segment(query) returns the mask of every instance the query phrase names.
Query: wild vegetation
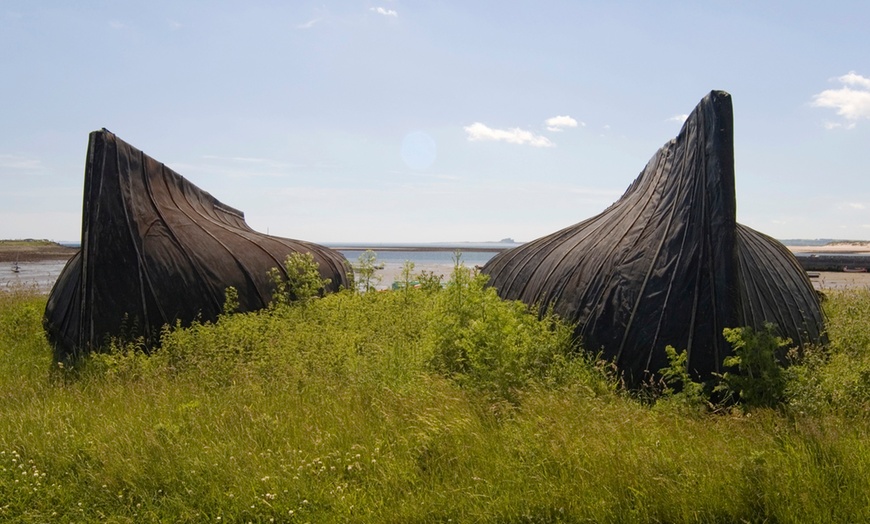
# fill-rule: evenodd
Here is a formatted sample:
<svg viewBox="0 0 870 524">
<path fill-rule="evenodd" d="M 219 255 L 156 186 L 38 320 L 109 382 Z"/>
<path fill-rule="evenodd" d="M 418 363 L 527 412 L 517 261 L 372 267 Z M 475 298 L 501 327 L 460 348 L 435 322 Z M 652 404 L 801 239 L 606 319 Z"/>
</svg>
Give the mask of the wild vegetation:
<svg viewBox="0 0 870 524">
<path fill-rule="evenodd" d="M 0 246 L 5 247 L 21 247 L 36 246 L 34 247 L 43 246 L 55 246 L 60 245 L 55 242 L 49 240 L 43 239 L 0 239 Z"/>
<path fill-rule="evenodd" d="M 665 382 L 640 393 L 622 390 L 617 373 L 572 343 L 570 326 L 499 298 L 480 276 L 459 265 L 443 288 L 431 274 L 420 289 L 407 284 L 392 292 L 347 290 L 320 298 L 302 260 L 291 261 L 301 278 L 279 290 L 272 308 L 255 313 L 235 314 L 232 290 L 228 290 L 226 312 L 217 322 L 164 329 L 161 347 L 147 356 L 136 342 L 119 343 L 72 366 L 53 363 L 40 324 L 46 298 L 24 290 L 0 294 L 0 521 L 47 522 L 868 522 L 870 514 L 870 290 L 831 294 L 825 303 L 831 344 L 826 348 L 789 349 L 769 333 L 734 329 L 728 336 L 737 349 L 728 373 L 712 384 L 694 383 L 678 348 L 671 351 L 671 367 L 661 372 Z"/>
</svg>

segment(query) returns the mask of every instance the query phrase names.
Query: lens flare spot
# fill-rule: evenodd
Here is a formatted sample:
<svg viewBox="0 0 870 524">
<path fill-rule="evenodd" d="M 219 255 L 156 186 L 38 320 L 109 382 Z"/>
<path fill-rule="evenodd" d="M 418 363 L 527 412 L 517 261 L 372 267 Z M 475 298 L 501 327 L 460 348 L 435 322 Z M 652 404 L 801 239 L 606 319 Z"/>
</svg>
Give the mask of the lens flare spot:
<svg viewBox="0 0 870 524">
<path fill-rule="evenodd" d="M 404 136 L 401 148 L 401 155 L 402 159 L 407 166 L 414 170 L 424 170 L 430 167 L 435 161 L 437 154 L 437 148 L 435 140 L 428 134 L 422 131 L 414 131 Z"/>
</svg>

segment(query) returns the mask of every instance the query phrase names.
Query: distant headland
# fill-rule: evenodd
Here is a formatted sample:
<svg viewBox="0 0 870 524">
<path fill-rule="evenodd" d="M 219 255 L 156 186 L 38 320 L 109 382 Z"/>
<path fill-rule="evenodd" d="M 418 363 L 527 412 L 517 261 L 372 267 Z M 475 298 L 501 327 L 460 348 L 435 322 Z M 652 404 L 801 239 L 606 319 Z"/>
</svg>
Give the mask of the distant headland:
<svg viewBox="0 0 870 524">
<path fill-rule="evenodd" d="M 78 247 L 66 246 L 53 241 L 42 239 L 18 239 L 14 240 L 0 240 L 0 262 L 27 262 L 41 260 L 65 260 L 70 258 L 80 251 Z"/>
</svg>

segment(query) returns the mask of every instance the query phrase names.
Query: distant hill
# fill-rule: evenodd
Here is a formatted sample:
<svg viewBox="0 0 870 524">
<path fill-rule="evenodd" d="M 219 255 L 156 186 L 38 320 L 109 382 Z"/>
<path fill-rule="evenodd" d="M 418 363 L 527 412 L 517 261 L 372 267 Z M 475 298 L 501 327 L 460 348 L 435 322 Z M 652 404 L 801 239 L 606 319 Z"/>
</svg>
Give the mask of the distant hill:
<svg viewBox="0 0 870 524">
<path fill-rule="evenodd" d="M 62 260 L 70 258 L 78 252 L 78 248 L 64 246 L 52 241 L 46 240 L 22 239 L 18 240 L 0 240 L 0 262 L 19 262 L 41 260 Z"/>
</svg>

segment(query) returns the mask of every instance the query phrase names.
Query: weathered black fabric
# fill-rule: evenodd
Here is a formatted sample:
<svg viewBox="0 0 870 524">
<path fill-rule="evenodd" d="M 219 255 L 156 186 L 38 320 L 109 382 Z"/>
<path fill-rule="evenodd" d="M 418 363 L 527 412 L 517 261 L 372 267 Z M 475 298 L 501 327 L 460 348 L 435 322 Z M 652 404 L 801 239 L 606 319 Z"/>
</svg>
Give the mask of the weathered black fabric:
<svg viewBox="0 0 870 524">
<path fill-rule="evenodd" d="M 577 323 L 576 334 L 587 349 L 614 360 L 631 384 L 667 366 L 665 345 L 688 351 L 690 370 L 702 378 L 720 370 L 723 358 L 732 350 L 721 334 L 726 327 L 750 326 L 761 329 L 767 321 L 777 324 L 781 333 L 797 343 L 821 341 L 824 321 L 815 291 L 793 255 L 777 241 L 737 223 L 734 179 L 732 106 L 730 94 L 714 90 L 699 103 L 676 138 L 664 145 L 619 200 L 600 215 L 500 254 L 482 268 L 501 296 L 547 307 L 565 319 Z"/>
<path fill-rule="evenodd" d="M 311 253 L 319 265 L 322 277 L 331 279 L 329 290 L 348 285 L 349 264 L 341 253 L 316 244 L 266 235 L 253 231 L 245 222 L 243 213 L 223 204 L 175 172 L 103 129 L 90 134 L 85 175 L 81 251 L 66 265 L 50 293 L 43 322 L 58 359 L 98 348 L 109 336 L 143 337 L 149 347 L 157 342 L 162 325 L 216 319 L 223 308 L 226 287 L 233 286 L 238 290 L 240 311 L 253 311 L 269 304 L 274 286 L 266 274 L 271 267 L 283 268 L 283 260 L 292 253 Z"/>
</svg>

